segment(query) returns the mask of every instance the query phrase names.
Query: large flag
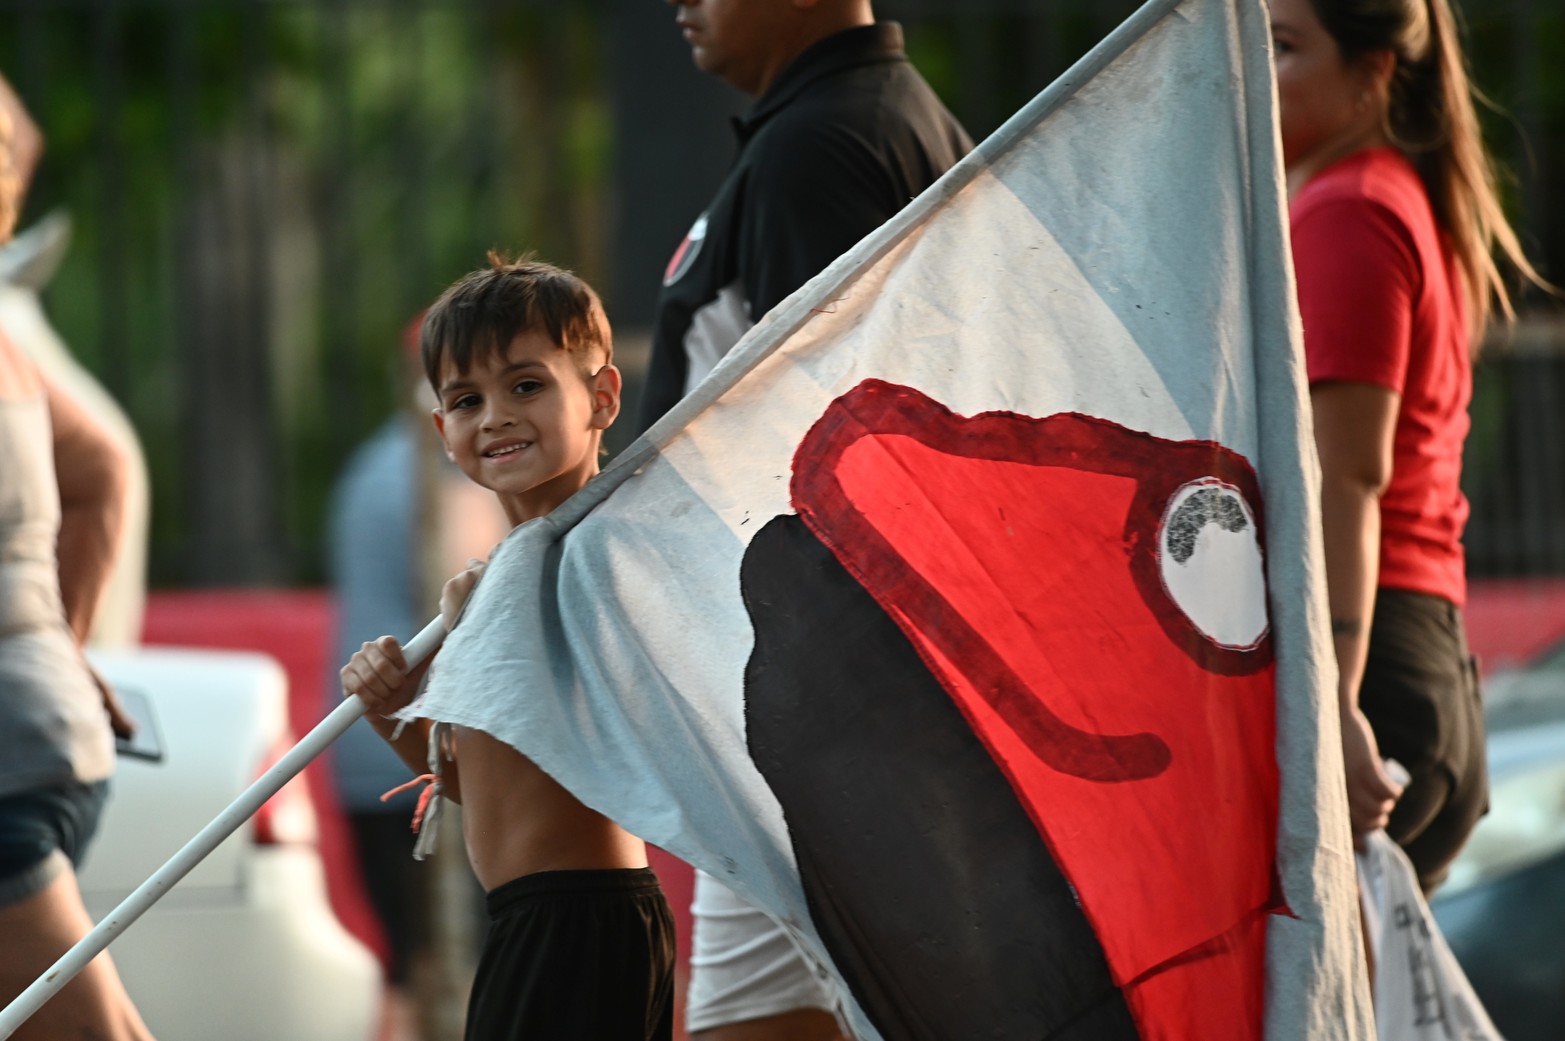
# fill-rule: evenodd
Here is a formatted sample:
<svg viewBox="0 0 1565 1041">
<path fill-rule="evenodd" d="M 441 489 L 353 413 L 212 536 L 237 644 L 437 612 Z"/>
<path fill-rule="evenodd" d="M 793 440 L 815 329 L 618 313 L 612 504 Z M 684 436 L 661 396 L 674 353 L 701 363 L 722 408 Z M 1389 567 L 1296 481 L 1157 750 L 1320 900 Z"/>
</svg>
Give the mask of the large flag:
<svg viewBox="0 0 1565 1041">
<path fill-rule="evenodd" d="M 438 659 L 415 714 L 485 730 L 528 755 L 591 807 L 712 874 L 781 921 L 839 991 L 859 1038 L 1356 1039 L 1371 1036 L 1338 746 L 1297 323 L 1292 304 L 1266 14 L 1259 0 L 1153 0 L 905 211 L 768 315 L 692 395 L 556 513 L 518 528 L 501 548 Z"/>
</svg>

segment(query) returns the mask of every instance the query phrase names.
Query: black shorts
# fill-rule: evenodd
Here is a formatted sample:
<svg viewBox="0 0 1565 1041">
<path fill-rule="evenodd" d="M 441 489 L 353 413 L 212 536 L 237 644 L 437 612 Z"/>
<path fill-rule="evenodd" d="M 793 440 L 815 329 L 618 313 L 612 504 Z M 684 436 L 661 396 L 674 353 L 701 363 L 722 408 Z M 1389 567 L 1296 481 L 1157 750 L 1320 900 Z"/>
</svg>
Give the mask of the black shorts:
<svg viewBox="0 0 1565 1041">
<path fill-rule="evenodd" d="M 662 1041 L 672 1038 L 673 1010 L 674 929 L 672 917 L 654 872 L 644 869 L 557 871 L 525 875 L 487 893 L 490 922 L 471 992 L 465 1038 L 469 1041 Z"/>
<path fill-rule="evenodd" d="M 1439 884 L 1488 804 L 1484 719 L 1475 661 L 1468 652 L 1460 609 L 1447 600 L 1422 593 L 1382 588 L 1378 591 L 1359 703 L 1374 731 L 1382 756 L 1398 760 L 1412 776 L 1391 817 L 1387 833 L 1407 852 L 1427 893 Z"/>
<path fill-rule="evenodd" d="M 97 829 L 109 782 L 101 781 L 90 784 L 70 782 L 0 797 L 0 906 L 17 902 L 43 890 L 66 865 L 77 866 Z"/>
</svg>

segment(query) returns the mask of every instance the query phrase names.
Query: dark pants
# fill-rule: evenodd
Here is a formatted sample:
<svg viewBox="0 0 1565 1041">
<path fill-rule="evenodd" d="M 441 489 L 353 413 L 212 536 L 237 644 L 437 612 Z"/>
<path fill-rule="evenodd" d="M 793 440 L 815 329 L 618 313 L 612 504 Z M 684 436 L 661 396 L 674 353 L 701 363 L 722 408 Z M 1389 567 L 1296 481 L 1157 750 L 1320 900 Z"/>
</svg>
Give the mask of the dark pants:
<svg viewBox="0 0 1565 1041">
<path fill-rule="evenodd" d="M 1378 591 L 1364 676 L 1360 691 L 1360 705 L 1374 731 L 1382 756 L 1397 759 L 1412 776 L 1391 817 L 1387 833 L 1406 851 L 1427 894 L 1438 886 L 1478 820 L 1486 812 L 1488 795 L 1483 712 L 1475 661 L 1468 652 L 1460 609 L 1447 600 L 1426 594 L 1383 588 Z"/>
<path fill-rule="evenodd" d="M 427 916 L 428 899 L 425 895 L 420 863 L 413 859 L 412 852 L 416 837 L 409 825 L 411 811 L 399 813 L 368 812 L 346 814 L 357 852 L 366 893 L 385 931 L 390 958 L 387 968 L 387 981 L 400 988 L 408 983 L 412 964 L 417 954 L 428 948 L 430 931 Z"/>
</svg>

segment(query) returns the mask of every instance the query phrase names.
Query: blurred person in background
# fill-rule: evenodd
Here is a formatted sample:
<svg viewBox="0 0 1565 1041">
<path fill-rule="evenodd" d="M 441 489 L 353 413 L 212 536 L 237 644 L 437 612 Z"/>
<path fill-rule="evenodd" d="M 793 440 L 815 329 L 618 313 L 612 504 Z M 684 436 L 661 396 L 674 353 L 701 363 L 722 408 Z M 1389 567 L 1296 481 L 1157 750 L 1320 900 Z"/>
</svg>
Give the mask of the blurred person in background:
<svg viewBox="0 0 1565 1041">
<path fill-rule="evenodd" d="M 418 351 L 422 312 L 404 328 L 396 373 L 401 407 L 352 452 L 332 487 L 328 520 L 327 562 L 337 621 L 333 669 L 323 689 L 323 712 L 335 708 L 343 696 L 336 667 L 366 643 L 388 633 L 408 637 L 419 631 L 435 610 L 424 574 L 432 551 L 436 556 L 433 573 L 443 576 L 463 571 L 472 557 L 484 559 L 510 529 L 493 496 L 466 479 L 441 451 L 426 417 L 436 403 L 428 388 Z M 430 951 L 428 867 L 413 860 L 415 792 L 405 791 L 382 802 L 381 796 L 407 781 L 407 767 L 362 718 L 335 742 L 327 759 L 350 829 L 365 890 L 387 938 L 388 1016 L 392 1038 L 415 1037 L 419 1032 L 411 1003 L 414 968 Z M 474 940 L 485 919 L 482 891 L 473 885 Z"/>
<path fill-rule="evenodd" d="M 1321 503 L 1328 591 L 1337 661 L 1347 789 L 1355 838 L 1381 827 L 1408 853 L 1426 893 L 1438 885 L 1487 805 L 1483 715 L 1475 664 L 1468 654 L 1461 611 L 1467 590 L 1461 534 L 1469 509 L 1459 485 L 1476 349 L 1493 306 L 1512 316 L 1502 265 L 1542 285 L 1503 214 L 1472 102 L 1472 93 L 1450 0 L 1271 0 L 1271 14 L 1295 269 L 1322 482 Z M 1405 787 L 1391 777 L 1381 757 L 1397 760 L 1411 775 Z"/>
<path fill-rule="evenodd" d="M 14 344 L 0 332 L 0 938 L 0 1004 L 8 1004 L 92 929 L 93 924 L 82 902 L 74 871 L 94 835 L 114 764 L 114 735 L 133 731 L 111 690 L 91 668 L 81 652 L 121 539 L 127 464 L 114 441 L 89 414 L 47 380 Z M 98 956 L 12 1035 L 19 1039 L 87 1038 L 132 1041 L 151 1037 L 126 992 L 107 952 Z M 23 191 L 42 145 L 42 137 L 5 81 L 0 80 L 0 243 L 11 238 Z"/>
<path fill-rule="evenodd" d="M 900 25 L 875 21 L 870 0 L 669 0 L 697 68 L 757 100 L 737 126 L 739 153 L 711 203 L 696 220 L 664 270 L 650 362 L 640 403 L 639 428 L 644 430 L 694 388 L 762 316 L 903 208 L 971 149 L 972 140 L 905 56 Z M 698 1041 L 821 1041 L 840 1037 L 832 991 L 806 962 L 781 927 L 704 872 L 696 872 L 693 947 L 686 1010 L 687 1028 Z"/>
</svg>

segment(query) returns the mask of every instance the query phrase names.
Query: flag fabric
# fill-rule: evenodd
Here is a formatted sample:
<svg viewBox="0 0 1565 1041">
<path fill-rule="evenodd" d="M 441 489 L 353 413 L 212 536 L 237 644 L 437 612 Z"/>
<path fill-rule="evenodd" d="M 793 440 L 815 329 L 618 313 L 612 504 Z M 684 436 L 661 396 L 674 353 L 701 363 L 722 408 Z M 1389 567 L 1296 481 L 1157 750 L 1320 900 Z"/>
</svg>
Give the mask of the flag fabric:
<svg viewBox="0 0 1565 1041">
<path fill-rule="evenodd" d="M 519 527 L 497 551 L 410 713 L 487 731 L 530 757 L 587 804 L 716 877 L 779 920 L 838 991 L 859 1038 L 1347 1039 L 1370 1037 L 1316 522 L 1316 486 L 1287 246 L 1266 11 L 1259 0 L 1153 0 L 901 214 L 770 313 L 686 400 L 555 513 Z"/>
</svg>

